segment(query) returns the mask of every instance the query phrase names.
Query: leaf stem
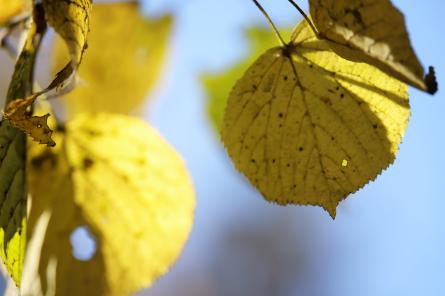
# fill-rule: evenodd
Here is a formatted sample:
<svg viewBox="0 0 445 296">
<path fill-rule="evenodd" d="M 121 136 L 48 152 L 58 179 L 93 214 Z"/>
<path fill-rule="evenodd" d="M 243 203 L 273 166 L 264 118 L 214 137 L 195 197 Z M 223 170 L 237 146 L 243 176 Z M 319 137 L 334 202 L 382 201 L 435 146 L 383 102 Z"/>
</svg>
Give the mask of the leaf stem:
<svg viewBox="0 0 445 296">
<path fill-rule="evenodd" d="M 257 0 L 252 0 L 259 10 L 261 11 L 268 21 L 276 35 L 280 42 L 282 46 L 286 47 L 287 45 L 287 44 L 284 40 L 273 22 L 268 14 L 265 10 Z"/>
<path fill-rule="evenodd" d="M 313 23 L 306 13 L 302 10 L 296 2 L 292 0 L 288 0 L 299 12 L 305 19 L 308 23 L 314 33 L 317 37 L 320 37 L 319 33 L 315 27 Z"/>
</svg>

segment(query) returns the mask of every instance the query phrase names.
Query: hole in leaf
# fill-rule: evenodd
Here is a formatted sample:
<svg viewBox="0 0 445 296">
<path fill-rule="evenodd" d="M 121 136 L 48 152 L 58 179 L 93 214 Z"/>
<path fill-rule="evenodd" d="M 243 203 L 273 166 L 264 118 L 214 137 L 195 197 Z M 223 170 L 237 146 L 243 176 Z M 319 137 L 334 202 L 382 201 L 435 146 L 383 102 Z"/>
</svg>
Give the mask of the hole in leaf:
<svg viewBox="0 0 445 296">
<path fill-rule="evenodd" d="M 96 252 L 96 241 L 94 237 L 87 226 L 79 226 L 71 233 L 70 238 L 72 249 L 73 256 L 78 260 L 83 261 L 89 261 L 93 257 Z"/>
</svg>

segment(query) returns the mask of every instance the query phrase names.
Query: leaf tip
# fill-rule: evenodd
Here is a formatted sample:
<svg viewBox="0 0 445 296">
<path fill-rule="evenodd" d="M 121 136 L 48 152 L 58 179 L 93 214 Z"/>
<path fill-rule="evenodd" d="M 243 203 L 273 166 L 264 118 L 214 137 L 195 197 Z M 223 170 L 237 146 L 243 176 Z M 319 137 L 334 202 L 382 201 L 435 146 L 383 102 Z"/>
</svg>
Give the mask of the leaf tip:
<svg viewBox="0 0 445 296">
<path fill-rule="evenodd" d="M 434 94 L 437 92 L 438 88 L 438 84 L 436 79 L 434 67 L 433 66 L 429 66 L 429 70 L 428 72 L 425 76 L 424 80 L 427 90 L 428 93 L 433 95 Z"/>
<path fill-rule="evenodd" d="M 328 202 L 322 205 L 322 206 L 324 210 L 328 212 L 332 219 L 335 220 L 336 216 L 336 210 L 337 204 L 333 202 Z"/>
</svg>

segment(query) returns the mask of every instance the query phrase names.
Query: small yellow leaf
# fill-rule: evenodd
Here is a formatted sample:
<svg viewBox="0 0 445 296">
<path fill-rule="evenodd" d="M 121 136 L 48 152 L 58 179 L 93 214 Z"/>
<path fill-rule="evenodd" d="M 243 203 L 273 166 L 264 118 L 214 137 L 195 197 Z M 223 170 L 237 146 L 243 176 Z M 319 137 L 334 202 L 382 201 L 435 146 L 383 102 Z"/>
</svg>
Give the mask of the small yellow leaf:
<svg viewBox="0 0 445 296">
<path fill-rule="evenodd" d="M 82 62 L 82 66 L 79 71 L 80 82 L 73 91 L 66 95 L 67 110 L 70 117 L 80 112 L 110 112 L 127 114 L 141 105 L 147 95 L 149 89 L 153 87 L 158 78 L 165 60 L 166 49 L 169 35 L 171 31 L 172 20 L 170 16 L 166 16 L 153 20 L 144 18 L 139 11 L 140 8 L 138 2 L 124 2 L 122 3 L 103 3 L 94 5 L 91 18 L 91 31 L 88 37 L 88 53 Z M 56 39 L 55 48 L 55 69 L 59 69 L 67 61 L 63 43 L 60 39 Z"/>
<path fill-rule="evenodd" d="M 333 42 L 331 46 L 334 51 L 345 58 L 369 63 L 386 73 L 406 83 L 432 94 L 437 91 L 437 83 L 434 76 L 434 70 L 431 66 L 427 77 L 425 77 L 423 68 L 411 46 L 403 15 L 389 0 L 352 0 L 348 1 L 328 0 L 310 0 L 310 11 L 315 24 L 321 36 Z"/>
<path fill-rule="evenodd" d="M 66 42 L 71 58 L 71 63 L 74 70 L 79 65 L 86 47 L 87 37 L 89 30 L 89 21 L 92 3 L 92 0 L 73 0 L 69 1 L 57 0 L 42 0 L 42 4 L 44 8 L 47 21 L 64 40 Z"/>
<path fill-rule="evenodd" d="M 94 115 L 84 113 L 68 122 L 64 135 L 55 133 L 60 145 L 51 149 L 36 145 L 31 149 L 29 157 L 29 186 L 32 197 L 32 204 L 29 219 L 29 239 L 33 242 L 33 234 L 42 215 L 50 215 L 40 256 L 38 272 L 30 282 L 39 282 L 44 295 L 49 291 L 47 271 L 55 269 L 55 295 L 128 295 L 150 284 L 169 269 L 179 255 L 192 227 L 195 199 L 192 184 L 181 158 L 161 137 L 156 131 L 139 119 L 103 113 Z M 78 226 L 86 226 L 94 237 L 97 248 L 91 260 L 81 261 L 73 256 L 70 235 Z"/>
<path fill-rule="evenodd" d="M 45 11 L 45 16 L 47 21 L 63 39 L 67 46 L 71 60 L 58 74 L 55 79 L 45 91 L 49 91 L 53 89 L 59 90 L 71 84 L 77 69 L 81 61 L 87 46 L 87 36 L 89 31 L 90 15 L 92 4 L 92 0 L 72 0 L 68 1 L 60 0 L 42 0 L 42 4 Z"/>
<path fill-rule="evenodd" d="M 32 95 L 24 99 L 17 99 L 11 102 L 7 107 L 4 114 L 5 118 L 9 120 L 12 126 L 19 129 L 25 133 L 31 136 L 33 139 L 41 144 L 45 144 L 48 146 L 55 146 L 55 143 L 51 137 L 53 131 L 49 127 L 47 123 L 48 117 L 51 115 L 47 114 L 40 116 L 31 116 L 27 110 L 34 102 L 38 95 Z"/>
<path fill-rule="evenodd" d="M 410 113 L 406 85 L 388 76 L 376 68 L 367 64 L 351 62 L 340 57 L 331 50 L 328 43 L 317 39 L 305 20 L 295 29 L 294 38 L 289 45 L 268 50 L 252 65 L 235 85 L 230 95 L 225 113 L 222 131 L 222 139 L 236 167 L 259 189 L 266 199 L 282 204 L 320 205 L 334 217 L 338 203 L 373 179 L 393 162 L 406 127 Z"/>
</svg>

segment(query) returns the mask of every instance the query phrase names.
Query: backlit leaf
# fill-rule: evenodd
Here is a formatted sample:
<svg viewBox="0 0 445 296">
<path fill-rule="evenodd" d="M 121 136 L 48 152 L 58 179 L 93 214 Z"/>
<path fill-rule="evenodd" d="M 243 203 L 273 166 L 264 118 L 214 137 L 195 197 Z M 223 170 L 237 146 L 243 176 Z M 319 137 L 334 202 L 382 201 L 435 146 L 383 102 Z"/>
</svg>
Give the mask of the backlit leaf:
<svg viewBox="0 0 445 296">
<path fill-rule="evenodd" d="M 181 158 L 161 137 L 156 131 L 139 119 L 103 113 L 91 115 L 85 113 L 68 122 L 64 134 L 56 133 L 55 137 L 60 144 L 51 149 L 35 145 L 30 152 L 29 175 L 29 184 L 32 201 L 29 223 L 30 242 L 34 237 L 34 231 L 42 232 L 40 226 L 41 217 L 50 216 L 35 274 L 26 278 L 29 286 L 22 289 L 41 288 L 44 295 L 51 289 L 46 283 L 57 281 L 55 295 L 127 295 L 149 285 L 157 278 L 165 273 L 177 258 L 189 234 L 192 225 L 195 200 L 191 181 Z M 96 241 L 97 249 L 92 259 L 81 261 L 73 256 L 70 235 L 78 226 L 87 226 Z M 56 278 L 51 281 L 49 274 Z"/>
<path fill-rule="evenodd" d="M 265 52 L 246 72 L 234 87 L 230 95 L 223 122 L 222 139 L 236 167 L 259 189 L 266 199 L 281 204 L 320 205 L 334 217 L 338 203 L 373 179 L 393 162 L 406 127 L 410 113 L 406 85 L 392 78 L 370 65 L 348 61 L 335 54 L 326 41 L 318 40 L 306 22 L 302 22 L 294 33 L 295 38 L 287 47 L 275 47 Z"/>
<path fill-rule="evenodd" d="M 87 37 L 89 30 L 90 16 L 92 4 L 92 0 L 42 0 L 42 4 L 44 8 L 46 20 L 64 40 L 67 46 L 71 60 L 57 75 L 46 91 L 63 89 L 72 82 L 75 73 L 81 61 L 87 46 Z"/>
<path fill-rule="evenodd" d="M 171 30 L 172 20 L 170 16 L 165 16 L 158 19 L 147 19 L 141 15 L 138 2 L 125 2 L 121 3 L 103 3 L 94 5 L 91 21 L 91 31 L 88 38 L 88 53 L 85 57 L 79 70 L 80 82 L 74 90 L 66 95 L 65 100 L 70 117 L 79 112 L 106 112 L 129 113 L 141 105 L 148 93 L 160 76 L 161 69 L 164 64 L 168 39 Z M 59 69 L 66 61 L 66 52 L 62 41 L 57 38 L 55 46 L 55 68 Z"/>
<path fill-rule="evenodd" d="M 329 40 L 333 41 L 332 49 L 338 54 L 346 58 L 370 63 L 386 73 L 406 83 L 432 94 L 437 91 L 437 85 L 434 75 L 434 70 L 431 66 L 427 77 L 425 77 L 423 68 L 411 46 L 403 15 L 389 0 L 310 0 L 310 11 L 315 24 L 321 35 Z"/>
</svg>

